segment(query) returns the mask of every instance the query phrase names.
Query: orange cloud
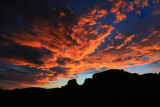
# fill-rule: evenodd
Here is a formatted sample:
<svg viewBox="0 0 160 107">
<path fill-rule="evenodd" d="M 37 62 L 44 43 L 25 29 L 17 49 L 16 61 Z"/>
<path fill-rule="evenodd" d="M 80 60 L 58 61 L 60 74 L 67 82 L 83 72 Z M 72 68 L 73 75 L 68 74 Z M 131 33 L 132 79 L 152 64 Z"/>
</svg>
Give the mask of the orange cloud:
<svg viewBox="0 0 160 107">
<path fill-rule="evenodd" d="M 31 47 L 39 51 L 44 48 L 52 52 L 48 55 L 44 55 L 40 60 L 44 63 L 40 65 L 32 63 L 26 62 L 25 60 L 16 58 L 11 59 L 11 58 L 7 59 L 7 58 L 1 60 L 4 60 L 15 65 L 26 65 L 31 67 L 35 67 L 39 69 L 45 70 L 49 70 L 54 67 L 58 67 L 59 63 L 57 63 L 57 59 L 61 57 L 62 58 L 67 58 L 72 59 L 65 62 L 65 65 L 60 66 L 68 69 L 66 73 L 65 74 L 61 73 L 59 73 L 56 71 L 52 71 L 51 70 L 52 74 L 45 75 L 47 74 L 35 75 L 37 77 L 44 77 L 41 79 L 39 78 L 34 84 L 48 84 L 48 81 L 54 81 L 58 79 L 60 77 L 69 78 L 69 76 L 75 73 L 82 72 L 93 67 L 93 65 L 88 63 L 88 64 L 83 61 L 89 54 L 93 53 L 104 40 L 111 32 L 114 28 L 110 25 L 108 25 L 102 24 L 97 22 L 98 19 L 104 17 L 107 15 L 107 11 L 108 10 L 95 8 L 81 17 L 76 18 L 75 24 L 67 25 L 59 20 L 57 21 L 57 25 L 55 25 L 44 19 L 40 18 L 36 18 L 36 19 L 33 24 L 33 29 L 28 29 L 27 31 L 15 28 L 16 32 L 12 33 L 12 36 L 7 35 L 3 35 L 3 39 L 10 40 L 19 45 Z M 19 86 L 31 85 L 33 85 L 29 83 L 24 83 Z M 97 33 L 99 29 L 103 29 L 101 33 Z M 61 12 L 60 16 L 64 16 L 65 15 Z M 94 25 L 98 25 L 97 29 L 96 27 L 95 29 Z M 75 61 L 77 61 L 80 63 L 75 63 Z"/>
<path fill-rule="evenodd" d="M 126 15 L 122 12 L 120 12 L 120 9 L 124 9 L 127 5 L 127 2 L 126 2 L 122 0 L 108 0 L 112 3 L 113 7 L 111 8 L 111 12 L 116 14 L 116 21 L 113 23 L 118 23 L 123 20 L 126 19 Z"/>
<path fill-rule="evenodd" d="M 25 82 L 18 85 L 22 87 L 33 85 L 40 85 L 49 84 L 48 81 L 55 81 L 61 77 L 66 78 L 70 78 L 71 75 L 83 72 L 90 69 L 95 68 L 97 69 L 105 67 L 114 68 L 122 68 L 140 65 L 145 64 L 156 61 L 160 59 L 159 54 L 160 48 L 160 31 L 158 30 L 153 31 L 152 34 L 148 35 L 144 38 L 138 43 L 134 43 L 133 41 L 138 38 L 138 34 L 134 34 L 129 36 L 126 36 L 120 33 L 116 36 L 112 44 L 106 46 L 106 48 L 100 51 L 95 51 L 99 47 L 111 33 L 115 28 L 111 25 L 103 24 L 97 21 L 99 18 L 103 18 L 108 15 L 109 11 L 105 9 L 99 9 L 97 6 L 88 12 L 77 18 L 71 23 L 63 22 L 60 18 L 67 17 L 67 13 L 61 12 L 60 13 L 58 20 L 56 20 L 56 24 L 52 23 L 52 22 L 42 18 L 36 18 L 32 25 L 33 28 L 27 28 L 27 30 L 18 29 L 16 28 L 14 33 L 10 35 L 2 35 L 3 39 L 9 40 L 19 45 L 24 46 L 30 47 L 40 52 L 44 49 L 48 50 L 52 53 L 46 54 L 39 59 L 44 63 L 42 64 L 36 64 L 32 62 L 28 62 L 22 59 L 18 58 L 2 58 L 0 59 L 15 65 L 25 65 L 31 67 L 35 67 L 38 69 L 50 71 L 50 73 L 40 73 L 33 75 L 33 78 L 37 78 L 33 83 L 29 82 Z M 134 10 L 134 6 L 135 4 L 138 8 L 142 8 L 149 5 L 147 0 L 135 0 L 134 2 L 130 2 L 125 0 L 109 0 L 112 4 L 111 13 L 116 14 L 116 19 L 114 23 L 115 24 L 120 22 L 127 18 L 127 13 Z M 144 57 L 148 57 L 148 59 L 141 59 Z M 119 40 L 121 42 L 114 43 Z"/>
<path fill-rule="evenodd" d="M 152 34 L 148 35 L 146 42 L 145 40 L 144 42 L 142 38 L 142 41 L 138 43 L 133 43 L 129 44 L 125 47 L 122 49 L 115 46 L 110 46 L 105 49 L 104 49 L 103 53 L 102 51 L 88 57 L 87 57 L 86 61 L 90 61 L 89 62 L 94 64 L 95 68 L 105 67 L 114 68 L 123 68 L 128 67 L 141 65 L 150 63 L 156 61 L 160 60 L 159 54 L 160 48 L 159 49 L 160 43 L 157 41 L 160 39 L 159 34 L 160 36 L 160 32 L 158 29 L 157 31 L 153 31 Z M 133 38 L 138 38 L 138 36 L 132 35 L 124 40 L 122 44 L 126 44 L 127 42 L 131 42 Z M 149 57 L 146 59 L 141 59 L 144 57 Z M 144 39 L 146 39 L 145 37 Z"/>
<path fill-rule="evenodd" d="M 120 32 L 116 37 L 115 35 L 115 39 L 122 39 L 124 35 L 123 36 Z"/>
<path fill-rule="evenodd" d="M 120 23 L 118 22 L 122 21 L 127 18 L 127 15 L 126 15 L 128 12 L 136 10 L 137 14 L 140 14 L 141 13 L 140 8 L 145 8 L 143 7 L 149 6 L 148 0 L 136 0 L 132 1 L 120 0 L 109 0 L 112 4 L 111 13 L 112 13 L 116 15 L 116 19 L 114 23 Z M 156 2 L 152 2 L 154 3 L 158 3 L 158 1 L 154 1 Z M 135 6 L 136 8 L 133 7 Z"/>
<path fill-rule="evenodd" d="M 126 14 L 118 12 L 116 14 L 116 18 L 117 20 L 113 23 L 118 23 L 123 20 L 126 19 Z"/>
<path fill-rule="evenodd" d="M 134 4 L 135 3 L 137 7 L 144 8 L 144 7 L 149 5 L 148 2 L 148 0 L 134 0 Z"/>
</svg>

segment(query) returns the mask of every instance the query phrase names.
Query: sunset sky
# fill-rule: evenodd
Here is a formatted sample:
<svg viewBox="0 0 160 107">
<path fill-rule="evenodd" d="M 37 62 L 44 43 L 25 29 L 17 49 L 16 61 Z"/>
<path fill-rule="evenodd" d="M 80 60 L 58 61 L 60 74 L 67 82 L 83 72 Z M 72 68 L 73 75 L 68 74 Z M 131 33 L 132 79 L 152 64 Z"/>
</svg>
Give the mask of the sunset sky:
<svg viewBox="0 0 160 107">
<path fill-rule="evenodd" d="M 69 79 L 76 78 L 78 83 L 82 84 L 85 78 L 91 78 L 94 73 L 101 72 L 110 69 L 123 69 L 129 72 L 141 74 L 148 73 L 160 73 L 160 0 L 1 0 L 0 3 L 0 88 L 5 89 L 10 89 L 32 87 L 52 88 L 64 86 Z"/>
</svg>

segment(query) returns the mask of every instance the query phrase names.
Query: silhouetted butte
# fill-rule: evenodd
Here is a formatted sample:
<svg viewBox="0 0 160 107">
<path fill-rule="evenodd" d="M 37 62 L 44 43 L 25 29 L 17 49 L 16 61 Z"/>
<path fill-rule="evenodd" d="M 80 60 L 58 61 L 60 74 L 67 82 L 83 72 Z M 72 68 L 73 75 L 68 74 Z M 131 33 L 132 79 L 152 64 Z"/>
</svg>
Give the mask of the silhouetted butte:
<svg viewBox="0 0 160 107">
<path fill-rule="evenodd" d="M 67 106 L 80 107 L 87 107 L 85 106 L 93 107 L 91 106 L 98 107 L 104 106 L 113 107 L 158 107 L 160 106 L 159 102 L 160 96 L 160 74 L 146 74 L 142 75 L 134 74 L 129 73 L 123 70 L 112 69 L 110 70 L 94 74 L 92 78 L 89 78 L 85 80 L 84 84 L 80 85 L 78 85 L 75 79 L 71 80 L 69 80 L 67 85 L 62 87 L 63 88 L 55 89 L 46 89 L 32 88 L 13 90 L 0 90 L 1 97 L 1 101 L 4 106 L 4 107 L 17 106 L 22 106 L 22 105 L 27 107 L 30 106 L 46 106 L 46 107 L 51 105 L 55 107 Z"/>
</svg>

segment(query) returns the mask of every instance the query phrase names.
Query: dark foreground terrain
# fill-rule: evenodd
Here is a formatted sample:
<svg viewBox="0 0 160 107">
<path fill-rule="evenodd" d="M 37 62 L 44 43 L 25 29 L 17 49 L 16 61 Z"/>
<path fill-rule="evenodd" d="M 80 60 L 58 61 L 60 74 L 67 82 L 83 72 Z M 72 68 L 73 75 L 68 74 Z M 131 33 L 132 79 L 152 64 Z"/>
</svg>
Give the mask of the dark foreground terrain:
<svg viewBox="0 0 160 107">
<path fill-rule="evenodd" d="M 122 70 L 110 70 L 103 72 L 94 74 L 92 79 L 86 79 L 83 85 L 78 85 L 75 80 L 70 80 L 67 85 L 59 89 L 47 89 L 33 88 L 9 90 L 0 90 L 0 95 L 1 99 L 0 101 L 2 106 L 1 107 L 39 107 L 39 106 L 44 107 L 60 107 L 64 106 L 69 107 L 120 107 L 160 107 L 160 74 L 146 74 L 142 75 L 134 74 L 129 73 Z"/>
</svg>

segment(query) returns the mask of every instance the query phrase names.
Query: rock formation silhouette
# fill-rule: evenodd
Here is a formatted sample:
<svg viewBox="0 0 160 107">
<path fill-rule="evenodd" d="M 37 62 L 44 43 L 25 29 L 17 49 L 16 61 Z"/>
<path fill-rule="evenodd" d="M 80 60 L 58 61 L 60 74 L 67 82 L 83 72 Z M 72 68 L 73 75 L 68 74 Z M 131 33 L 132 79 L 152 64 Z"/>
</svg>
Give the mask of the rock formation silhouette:
<svg viewBox="0 0 160 107">
<path fill-rule="evenodd" d="M 127 72 L 123 70 L 113 69 L 107 71 L 94 74 L 92 78 L 89 78 L 85 80 L 84 84 L 80 85 L 78 85 L 75 79 L 71 80 L 69 80 L 67 85 L 62 87 L 63 88 L 52 89 L 30 88 L 23 89 L 7 90 L 0 90 L 1 101 L 1 105 L 5 105 L 2 107 L 20 106 L 31 107 L 38 106 L 42 106 L 46 107 L 48 106 L 59 107 L 63 106 L 80 107 L 102 107 L 100 106 L 109 107 L 160 107 L 160 102 L 159 104 L 160 96 L 160 74 L 142 74 L 144 75 L 132 74 Z"/>
</svg>

